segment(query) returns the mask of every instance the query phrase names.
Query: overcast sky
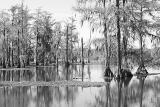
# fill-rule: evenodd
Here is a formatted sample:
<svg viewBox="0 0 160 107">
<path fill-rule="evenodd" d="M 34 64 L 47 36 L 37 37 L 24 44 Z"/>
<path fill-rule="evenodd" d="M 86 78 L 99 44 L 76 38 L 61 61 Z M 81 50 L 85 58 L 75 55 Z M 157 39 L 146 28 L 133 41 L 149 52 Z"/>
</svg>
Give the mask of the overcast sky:
<svg viewBox="0 0 160 107">
<path fill-rule="evenodd" d="M 68 18 L 69 17 L 75 16 L 75 12 L 76 13 L 73 9 L 73 6 L 76 6 L 76 0 L 23 0 L 24 1 L 24 5 L 28 5 L 26 6 L 32 11 L 30 12 L 34 12 L 36 9 L 41 8 L 41 9 L 49 12 L 50 13 L 52 13 L 54 19 L 56 19 L 56 21 L 66 21 Z M 78 23 L 77 25 L 79 34 L 79 38 L 83 37 L 84 38 L 84 42 L 87 42 L 89 39 L 90 35 L 89 26 L 86 25 L 81 28 L 79 19 L 77 22 Z M 22 2 L 22 0 L 2 0 L 4 1 L 1 0 L 0 6 L 0 10 L 5 9 L 9 9 L 12 5 L 21 4 Z M 93 36 L 92 36 L 93 38 L 95 37 Z"/>
<path fill-rule="evenodd" d="M 33 11 L 38 8 L 40 7 L 44 10 L 48 11 L 53 14 L 54 17 L 58 20 L 63 20 L 63 19 L 73 15 L 74 14 L 74 10 L 72 8 L 75 4 L 76 0 L 23 0 L 24 1 L 24 5 L 27 5 L 31 11 Z M 22 0 L 5 0 L 1 0 L 0 7 L 0 9 L 9 9 L 12 5 L 21 4 Z"/>
</svg>

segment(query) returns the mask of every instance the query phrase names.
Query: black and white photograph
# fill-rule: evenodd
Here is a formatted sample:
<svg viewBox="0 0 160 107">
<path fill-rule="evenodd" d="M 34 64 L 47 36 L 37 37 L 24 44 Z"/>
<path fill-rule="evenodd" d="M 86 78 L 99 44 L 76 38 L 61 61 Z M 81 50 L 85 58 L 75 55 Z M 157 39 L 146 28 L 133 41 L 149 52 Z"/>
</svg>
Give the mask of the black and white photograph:
<svg viewBox="0 0 160 107">
<path fill-rule="evenodd" d="M 0 0 L 0 107 L 160 107 L 160 0 Z"/>
</svg>

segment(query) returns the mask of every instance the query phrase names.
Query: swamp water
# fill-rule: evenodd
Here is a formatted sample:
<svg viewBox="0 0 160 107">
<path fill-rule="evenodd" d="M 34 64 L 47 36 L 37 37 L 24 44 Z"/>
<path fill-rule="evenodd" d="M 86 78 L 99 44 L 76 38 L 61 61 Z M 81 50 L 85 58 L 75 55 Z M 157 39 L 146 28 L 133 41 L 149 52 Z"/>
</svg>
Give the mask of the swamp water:
<svg viewBox="0 0 160 107">
<path fill-rule="evenodd" d="M 151 68 L 147 68 L 148 72 L 152 74 L 145 77 L 140 77 L 134 76 L 131 78 L 127 78 L 121 81 L 114 80 L 113 78 L 110 82 L 106 82 L 106 79 L 102 76 L 105 69 L 104 65 L 84 65 L 86 66 L 74 65 L 76 66 L 71 66 L 67 69 L 63 67 L 55 68 L 57 67 L 41 67 L 25 69 L 17 70 L 16 69 L 12 70 L 0 70 L 0 78 L 1 82 L 0 87 L 0 105 L 3 107 L 160 107 L 160 80 L 159 69 Z M 8 81 L 17 83 L 22 82 L 31 82 L 29 83 L 35 82 L 39 83 L 44 82 L 48 83 L 61 81 L 62 83 L 67 81 L 74 82 L 74 81 L 83 83 L 89 82 L 93 83 L 95 82 L 99 82 L 105 83 L 104 85 L 86 86 L 82 84 L 82 86 L 67 85 L 61 86 L 45 86 L 27 85 L 23 86 L 19 85 L 18 86 L 10 85 L 4 85 L 3 82 L 10 82 Z M 136 73 L 135 72 L 137 68 L 132 69 L 132 73 Z M 112 70 L 114 73 L 115 71 L 113 68 Z"/>
</svg>

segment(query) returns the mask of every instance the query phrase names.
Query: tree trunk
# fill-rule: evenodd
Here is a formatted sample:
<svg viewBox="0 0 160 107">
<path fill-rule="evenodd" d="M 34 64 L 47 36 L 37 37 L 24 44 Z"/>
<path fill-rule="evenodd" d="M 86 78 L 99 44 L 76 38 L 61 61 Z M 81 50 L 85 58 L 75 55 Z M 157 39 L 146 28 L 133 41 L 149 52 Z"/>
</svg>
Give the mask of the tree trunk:
<svg viewBox="0 0 160 107">
<path fill-rule="evenodd" d="M 13 67 L 14 65 L 14 58 L 13 51 L 14 53 L 13 46 L 13 42 L 12 44 L 11 53 L 12 65 Z"/>
<path fill-rule="evenodd" d="M 105 39 L 105 47 L 106 55 L 106 59 L 105 64 L 106 62 L 105 66 L 106 64 L 106 68 L 109 68 L 110 64 L 108 63 L 110 63 L 109 58 L 109 54 L 108 41 L 107 29 L 106 20 L 105 22 L 106 18 L 104 15 L 104 31 L 103 31 Z M 103 3 L 104 10 L 106 7 L 105 8 L 106 0 L 104 0 Z"/>
<path fill-rule="evenodd" d="M 44 49 L 43 56 L 43 66 L 47 65 L 46 64 L 46 53 Z"/>
<path fill-rule="evenodd" d="M 83 38 L 81 38 L 81 62 L 83 66 L 84 64 L 84 57 L 83 52 L 84 54 L 83 45 Z"/>
<path fill-rule="evenodd" d="M 139 74 L 144 74 L 144 75 L 148 74 L 147 70 L 145 68 L 143 58 L 143 36 L 141 32 L 142 30 L 142 26 L 143 26 L 141 22 L 142 22 L 143 18 L 143 10 L 142 12 L 143 8 L 141 4 L 141 14 L 140 12 L 141 17 L 141 21 L 139 27 L 140 27 L 140 31 L 137 33 L 139 33 L 140 43 L 139 41 L 140 45 L 140 66 L 138 68 L 136 73 Z"/>
<path fill-rule="evenodd" d="M 88 61 L 86 62 L 90 63 L 90 45 L 87 53 L 88 55 L 87 54 L 88 58 Z"/>
<path fill-rule="evenodd" d="M 6 46 L 6 42 L 5 38 L 6 34 L 5 28 L 4 26 L 3 33 L 4 39 L 2 47 L 3 49 L 3 60 L 2 65 L 3 63 L 3 68 L 6 68 L 6 62 L 5 58 L 6 54 L 5 56 L 6 49 L 5 51 Z"/>
<path fill-rule="evenodd" d="M 6 35 L 6 45 L 5 43 L 6 47 L 5 45 L 6 51 L 6 64 L 8 68 L 9 57 L 8 54 L 9 56 L 8 51 L 9 53 L 8 46 L 8 35 Z"/>
<path fill-rule="evenodd" d="M 8 55 L 9 59 L 8 62 L 8 66 L 11 67 L 11 57 L 10 52 L 11 54 L 11 48 L 9 44 L 9 50 Z"/>
<path fill-rule="evenodd" d="M 107 35 L 105 35 L 105 45 L 106 57 L 106 68 L 109 68 L 110 66 L 109 55 L 109 51 L 108 44 Z"/>
<path fill-rule="evenodd" d="M 59 63 L 58 62 L 58 56 L 56 54 L 56 67 L 58 68 Z"/>
<path fill-rule="evenodd" d="M 140 43 L 139 41 L 140 45 L 140 65 L 137 70 L 136 74 L 144 74 L 144 75 L 148 74 L 147 70 L 145 68 L 143 58 L 143 38 L 140 32 Z"/>
<path fill-rule="evenodd" d="M 7 35 L 7 61 L 8 67 L 11 67 L 10 60 L 10 47 L 8 38 L 9 38 Z"/>
<path fill-rule="evenodd" d="M 143 38 L 140 32 L 140 66 L 144 66 L 143 57 Z"/>
<path fill-rule="evenodd" d="M 26 66 L 29 66 L 30 64 L 30 59 L 28 55 L 26 59 L 27 61 L 26 62 Z"/>
<path fill-rule="evenodd" d="M 26 48 L 26 46 L 24 34 L 24 26 L 23 21 L 24 23 L 24 19 L 23 15 L 24 17 L 23 13 L 24 15 L 23 8 L 23 1 L 22 3 L 22 8 L 21 6 L 22 11 L 21 16 L 22 19 L 21 24 L 21 35 L 23 39 L 24 45 L 25 46 L 20 48 L 22 48 L 21 55 L 23 56 L 27 54 L 25 54 Z M 21 64 L 22 62 L 21 66 L 24 67 L 25 67 L 25 63 L 23 58 L 22 57 L 22 61 Z"/>
<path fill-rule="evenodd" d="M 21 67 L 20 56 L 20 39 L 19 41 L 20 37 L 19 38 L 20 34 L 19 36 L 20 33 L 18 29 L 18 66 L 16 67 L 20 68 Z"/>
<path fill-rule="evenodd" d="M 71 39 L 71 60 L 72 64 L 74 63 L 73 56 L 74 58 L 73 51 L 73 43 Z"/>
<path fill-rule="evenodd" d="M 6 68 L 6 64 L 5 61 L 6 63 L 5 58 L 5 51 L 4 50 L 5 50 L 3 46 L 3 53 L 2 63 L 2 67 L 5 68 Z"/>
<path fill-rule="evenodd" d="M 14 60 L 13 51 L 14 53 L 13 46 L 13 41 L 11 41 L 11 59 L 12 63 L 11 61 L 12 65 L 11 65 L 13 68 L 14 64 Z M 14 27 L 14 13 L 13 11 L 12 20 L 12 30 Z"/>
<path fill-rule="evenodd" d="M 119 0 L 116 0 L 117 14 L 116 13 L 117 19 L 117 38 L 118 48 L 117 52 L 118 50 L 118 77 L 121 77 L 121 44 L 120 39 L 121 41 L 120 27 L 120 23 L 119 10 Z"/>
<path fill-rule="evenodd" d="M 127 26 L 124 26 L 123 40 L 124 56 L 124 61 L 125 59 L 124 64 L 124 68 L 128 68 L 127 57 L 127 46 L 128 38 L 127 40 L 128 33 Z M 127 19 L 124 13 L 123 18 L 123 22 L 126 23 L 127 21 Z M 123 0 L 123 7 L 124 7 L 127 1 L 125 0 Z"/>
<path fill-rule="evenodd" d="M 37 30 L 36 43 L 36 67 L 38 64 L 38 45 L 39 35 L 39 31 L 37 26 Z"/>
<path fill-rule="evenodd" d="M 69 66 L 68 55 L 68 38 L 69 40 L 68 35 L 68 24 L 67 26 L 66 39 L 66 60 L 65 65 L 68 66 Z"/>
<path fill-rule="evenodd" d="M 82 83 L 84 80 L 84 64 L 82 64 Z"/>
<path fill-rule="evenodd" d="M 140 66 L 143 67 L 144 67 L 143 56 L 143 36 L 141 32 L 142 28 L 142 24 L 141 22 L 140 25 L 140 30 L 139 34 L 140 38 Z M 141 4 L 141 15 L 140 13 L 141 17 L 141 21 L 142 23 L 143 17 L 142 8 L 143 8 Z"/>
<path fill-rule="evenodd" d="M 109 47 L 110 49 L 109 44 L 110 44 L 109 39 L 107 33 L 107 29 L 106 18 L 104 14 L 104 31 L 103 31 L 105 39 L 105 52 L 106 54 L 105 58 L 106 56 L 105 65 L 106 65 L 105 74 L 103 74 L 107 77 L 113 77 L 113 74 L 110 68 L 110 51 Z M 104 10 L 106 7 L 105 8 L 106 3 L 106 0 L 104 0 L 103 3 Z"/>
<path fill-rule="evenodd" d="M 124 55 L 124 61 L 125 59 L 124 64 L 124 68 L 128 68 L 127 59 L 127 38 L 125 33 L 123 36 L 123 43 Z"/>
</svg>

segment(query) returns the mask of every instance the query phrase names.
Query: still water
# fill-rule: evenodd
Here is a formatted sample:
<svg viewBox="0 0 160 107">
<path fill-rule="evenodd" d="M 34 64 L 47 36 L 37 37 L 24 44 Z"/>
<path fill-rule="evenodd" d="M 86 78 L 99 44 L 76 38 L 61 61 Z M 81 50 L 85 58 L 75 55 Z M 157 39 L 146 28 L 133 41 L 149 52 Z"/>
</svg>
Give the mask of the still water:
<svg viewBox="0 0 160 107">
<path fill-rule="evenodd" d="M 42 86 L 23 86 L 25 87 L 17 86 L 10 86 L 8 87 L 0 85 L 0 106 L 5 107 L 160 107 L 160 75 L 156 74 L 157 75 L 150 75 L 146 77 L 137 77 L 135 76 L 131 78 L 127 78 L 121 81 L 119 81 L 112 79 L 107 85 L 100 87 L 80 87 L 66 86 L 62 87 Z M 62 66 L 57 69 L 56 67 L 42 67 L 32 68 L 28 70 L 0 70 L 0 77 L 1 81 L 40 81 L 38 82 L 44 81 L 48 82 L 53 81 L 63 81 L 68 80 L 73 81 L 96 82 L 106 82 L 103 76 L 103 72 L 105 68 L 103 65 L 87 65 L 83 66 L 78 65 L 74 66 L 70 66 L 68 69 Z M 149 73 L 158 73 L 159 69 L 155 68 L 147 68 Z M 136 68 L 135 67 L 132 71 L 133 74 L 135 72 Z M 115 72 L 115 68 L 113 67 L 112 71 Z"/>
</svg>

